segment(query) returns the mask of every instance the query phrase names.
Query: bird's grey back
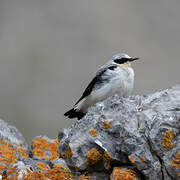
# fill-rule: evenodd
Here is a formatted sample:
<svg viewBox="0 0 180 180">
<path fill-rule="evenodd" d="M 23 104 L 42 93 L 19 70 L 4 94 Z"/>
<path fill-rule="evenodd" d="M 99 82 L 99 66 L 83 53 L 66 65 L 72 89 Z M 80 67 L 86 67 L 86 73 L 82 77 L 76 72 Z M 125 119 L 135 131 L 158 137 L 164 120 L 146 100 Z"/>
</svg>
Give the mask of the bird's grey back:
<svg viewBox="0 0 180 180">
<path fill-rule="evenodd" d="M 105 71 L 106 70 L 111 66 L 114 65 L 114 60 L 117 59 L 130 57 L 126 54 L 124 53 L 118 53 L 120 54 L 116 54 L 112 56 L 112 57 L 107 63 L 102 66 L 97 70 L 96 75 L 98 75 Z"/>
</svg>

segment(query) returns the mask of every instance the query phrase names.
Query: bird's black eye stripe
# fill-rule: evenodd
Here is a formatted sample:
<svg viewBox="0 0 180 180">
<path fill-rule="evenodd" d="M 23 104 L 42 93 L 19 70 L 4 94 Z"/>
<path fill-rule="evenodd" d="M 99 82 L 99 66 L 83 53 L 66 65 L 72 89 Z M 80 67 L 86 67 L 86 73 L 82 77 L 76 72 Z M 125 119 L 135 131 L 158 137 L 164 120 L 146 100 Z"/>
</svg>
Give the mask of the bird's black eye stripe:
<svg viewBox="0 0 180 180">
<path fill-rule="evenodd" d="M 118 64 L 122 64 L 130 60 L 128 59 L 130 58 L 123 58 L 119 59 L 115 59 L 114 62 Z"/>
<path fill-rule="evenodd" d="M 108 69 L 113 70 L 118 67 L 116 66 L 111 66 L 109 67 L 108 68 Z"/>
</svg>

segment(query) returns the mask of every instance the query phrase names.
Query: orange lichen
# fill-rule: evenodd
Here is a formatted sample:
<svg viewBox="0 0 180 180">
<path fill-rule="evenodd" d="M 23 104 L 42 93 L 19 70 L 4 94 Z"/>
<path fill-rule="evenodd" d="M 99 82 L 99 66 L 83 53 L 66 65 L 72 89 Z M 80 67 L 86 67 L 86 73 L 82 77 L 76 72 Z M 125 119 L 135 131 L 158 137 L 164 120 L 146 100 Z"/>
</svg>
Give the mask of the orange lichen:
<svg viewBox="0 0 180 180">
<path fill-rule="evenodd" d="M 15 149 L 12 144 L 11 145 L 8 141 L 4 140 L 0 140 L 0 162 L 5 162 L 11 164 L 15 163 L 16 159 L 15 153 Z"/>
<path fill-rule="evenodd" d="M 180 168 L 180 150 L 179 150 L 176 155 L 176 158 L 175 159 L 171 161 L 171 165 L 177 168 Z"/>
<path fill-rule="evenodd" d="M 30 180 L 34 179 L 37 180 L 49 179 L 56 180 L 61 180 L 59 179 L 66 180 L 75 180 L 75 177 L 74 176 L 69 169 L 53 168 L 53 169 L 45 171 L 33 171 L 35 172 L 28 171 L 28 174 L 24 174 L 23 179 Z"/>
<path fill-rule="evenodd" d="M 5 180 L 17 180 L 18 179 L 18 175 L 17 166 L 13 166 L 15 167 L 12 167 L 9 169 L 5 171 L 6 172 L 0 175 L 2 175 L 2 179 Z"/>
<path fill-rule="evenodd" d="M 45 138 L 39 137 L 41 138 L 37 138 L 33 140 L 32 145 L 33 151 L 32 151 L 34 156 L 38 157 L 36 158 L 41 158 L 46 159 L 52 161 L 50 160 L 55 160 L 59 158 L 58 149 L 58 142 L 59 144 L 58 140 L 55 140 L 51 142 L 48 142 Z M 49 151 L 50 152 L 50 156 L 46 155 L 46 151 Z"/>
<path fill-rule="evenodd" d="M 16 152 L 23 158 L 28 158 L 28 156 L 29 156 L 27 151 L 23 148 L 21 147 L 23 146 L 19 146 L 18 148 L 17 146 Z"/>
<path fill-rule="evenodd" d="M 135 161 L 133 157 L 129 156 L 128 157 L 129 161 L 133 164 L 135 164 Z"/>
<path fill-rule="evenodd" d="M 111 167 L 112 156 L 106 151 L 104 151 L 103 157 L 103 161 L 107 162 L 106 163 L 105 169 L 106 168 L 108 171 Z"/>
<path fill-rule="evenodd" d="M 93 128 L 88 132 L 92 135 L 90 136 L 96 137 L 97 135 L 97 131 Z"/>
<path fill-rule="evenodd" d="M 81 175 L 79 178 L 79 180 L 93 180 L 93 177 L 92 177 L 88 175 L 89 176 Z"/>
<path fill-rule="evenodd" d="M 49 170 L 50 168 L 48 164 L 40 162 L 37 162 L 35 165 L 39 168 L 43 170 Z"/>
<path fill-rule="evenodd" d="M 164 147 L 168 150 L 172 149 L 174 145 L 172 142 L 172 140 L 176 135 L 176 133 L 170 130 L 166 130 L 164 134 L 164 135 L 163 139 L 161 143 L 163 147 Z"/>
<path fill-rule="evenodd" d="M 70 146 L 68 146 L 66 153 L 61 153 L 61 157 L 63 158 L 67 158 L 71 159 L 73 155 L 72 151 L 71 150 Z"/>
<path fill-rule="evenodd" d="M 0 162 L 0 174 L 6 167 L 7 169 L 8 164 L 5 162 Z"/>
<path fill-rule="evenodd" d="M 58 180 L 62 179 L 63 180 L 75 180 L 75 178 L 74 176 L 68 168 L 52 168 L 54 169 L 50 169 L 43 171 L 45 170 L 41 171 L 37 170 L 35 171 L 31 171 L 28 169 L 26 169 L 27 172 L 22 174 L 22 179 L 29 180 L 33 180 L 31 179 L 38 180 L 42 180 L 47 179 Z M 18 180 L 19 170 L 18 172 L 17 167 L 12 167 L 14 168 L 9 169 L 3 177 L 2 179 L 5 180 Z"/>
<path fill-rule="evenodd" d="M 113 171 L 110 177 L 111 180 L 136 180 L 137 178 L 136 179 L 136 175 L 135 171 L 131 170 L 132 169 L 127 169 L 115 167 L 113 170 Z"/>
<path fill-rule="evenodd" d="M 53 168 L 64 168 L 64 165 L 60 164 L 57 164 L 53 165 Z"/>
<path fill-rule="evenodd" d="M 147 159 L 143 156 L 140 157 L 141 162 L 145 162 L 146 160 Z"/>
<path fill-rule="evenodd" d="M 87 152 L 87 164 L 89 165 L 93 165 L 100 161 L 101 160 L 103 156 L 102 155 L 96 148 L 93 148 Z"/>
<path fill-rule="evenodd" d="M 104 125 L 104 129 L 112 128 L 112 125 L 104 121 L 103 123 Z"/>
</svg>

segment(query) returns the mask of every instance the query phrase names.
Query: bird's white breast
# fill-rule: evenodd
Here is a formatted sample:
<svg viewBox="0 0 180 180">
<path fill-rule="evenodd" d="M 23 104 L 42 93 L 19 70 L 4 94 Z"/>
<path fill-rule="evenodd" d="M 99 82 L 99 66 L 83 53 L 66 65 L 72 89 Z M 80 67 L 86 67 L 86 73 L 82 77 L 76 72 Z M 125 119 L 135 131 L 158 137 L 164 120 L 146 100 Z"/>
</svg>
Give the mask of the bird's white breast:
<svg viewBox="0 0 180 180">
<path fill-rule="evenodd" d="M 80 109 L 81 109 L 85 112 L 87 109 L 87 108 L 96 103 L 103 100 L 116 93 L 121 95 L 122 96 L 126 96 L 130 95 L 133 89 L 134 81 L 134 72 L 132 68 L 130 67 L 123 67 L 119 66 L 113 70 L 110 70 L 108 69 L 104 76 L 106 76 L 108 79 L 108 83 L 106 80 L 105 82 L 101 84 L 101 86 L 97 88 L 95 87 L 89 96 L 84 99 L 79 103 L 77 108 Z"/>
<path fill-rule="evenodd" d="M 132 68 L 130 67 L 119 67 L 117 68 L 116 68 L 114 73 L 116 73 L 112 79 L 110 83 L 112 86 L 112 92 L 113 94 L 116 93 L 120 94 L 122 96 L 127 96 L 131 94 L 133 89 L 134 83 L 134 72 Z"/>
</svg>

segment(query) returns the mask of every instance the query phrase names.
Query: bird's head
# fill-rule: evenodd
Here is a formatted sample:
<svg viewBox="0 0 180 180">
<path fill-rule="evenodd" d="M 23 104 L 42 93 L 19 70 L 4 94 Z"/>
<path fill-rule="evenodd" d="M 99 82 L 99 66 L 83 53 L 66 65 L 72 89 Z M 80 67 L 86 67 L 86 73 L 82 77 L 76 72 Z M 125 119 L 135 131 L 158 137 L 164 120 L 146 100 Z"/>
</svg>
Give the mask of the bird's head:
<svg viewBox="0 0 180 180">
<path fill-rule="evenodd" d="M 132 62 L 139 59 L 140 58 L 133 58 L 126 54 L 122 54 L 124 53 L 120 54 L 117 54 L 112 57 L 112 61 L 110 61 L 114 64 L 121 65 L 119 66 L 126 65 L 130 66 L 131 62 Z"/>
</svg>

